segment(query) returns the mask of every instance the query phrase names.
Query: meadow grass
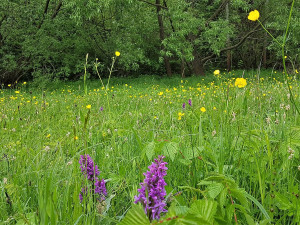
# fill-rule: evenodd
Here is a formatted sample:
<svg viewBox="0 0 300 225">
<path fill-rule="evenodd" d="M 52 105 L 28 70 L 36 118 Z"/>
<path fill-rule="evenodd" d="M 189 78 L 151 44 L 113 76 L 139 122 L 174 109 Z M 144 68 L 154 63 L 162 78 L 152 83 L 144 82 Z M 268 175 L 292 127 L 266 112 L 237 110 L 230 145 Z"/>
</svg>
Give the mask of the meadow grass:
<svg viewBox="0 0 300 225">
<path fill-rule="evenodd" d="M 0 224 L 116 224 L 122 219 L 132 205 L 144 173 L 157 155 L 165 155 L 168 169 L 166 179 L 167 194 L 174 193 L 173 201 L 182 206 L 190 206 L 195 199 L 215 199 L 230 212 L 220 216 L 233 223 L 249 224 L 249 220 L 238 207 L 232 209 L 233 202 L 230 195 L 214 189 L 202 180 L 212 176 L 221 175 L 235 181 L 239 188 L 245 190 L 250 196 L 248 213 L 254 221 L 262 221 L 267 213 L 274 224 L 297 224 L 300 220 L 299 182 L 300 174 L 299 150 L 300 144 L 300 119 L 289 99 L 289 92 L 283 82 L 282 72 L 262 71 L 259 76 L 254 72 L 244 72 L 248 83 L 243 89 L 234 86 L 235 78 L 242 76 L 243 71 L 235 71 L 217 76 L 182 78 L 164 78 L 150 76 L 132 79 L 118 78 L 111 79 L 107 97 L 99 81 L 87 81 L 87 95 L 82 82 L 60 83 L 43 89 L 35 88 L 29 84 L 19 84 L 15 90 L 7 87 L 0 91 Z M 107 180 L 107 191 L 106 204 L 102 208 L 93 204 L 80 204 L 79 195 L 83 181 L 78 161 L 82 154 L 89 154 L 102 172 L 99 177 Z M 299 103 L 299 81 L 290 75 L 291 89 L 294 95 L 295 101 Z M 234 200 L 237 206 L 244 198 L 237 198 Z M 250 199 L 251 197 L 261 204 L 261 208 Z M 107 99 L 109 99 L 110 112 L 109 113 Z"/>
</svg>

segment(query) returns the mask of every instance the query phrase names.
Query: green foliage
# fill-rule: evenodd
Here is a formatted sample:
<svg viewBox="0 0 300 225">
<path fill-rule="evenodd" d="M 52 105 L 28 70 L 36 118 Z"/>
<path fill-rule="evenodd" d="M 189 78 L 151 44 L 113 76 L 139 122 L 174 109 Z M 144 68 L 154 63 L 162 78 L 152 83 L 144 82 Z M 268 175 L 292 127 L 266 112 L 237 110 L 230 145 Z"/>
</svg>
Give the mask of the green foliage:
<svg viewBox="0 0 300 225">
<path fill-rule="evenodd" d="M 137 72 L 145 74 L 164 74 L 163 56 L 170 60 L 173 73 L 194 73 L 195 60 L 199 60 L 208 66 L 206 57 L 217 55 L 220 68 L 225 66 L 225 56 L 224 48 L 238 43 L 245 34 L 254 27 L 255 23 L 247 21 L 247 13 L 252 9 L 258 9 L 265 25 L 280 42 L 283 38 L 290 5 L 288 0 L 284 1 L 277 0 L 271 1 L 259 0 L 254 3 L 242 0 L 229 1 L 227 10 L 222 1 L 196 1 L 178 0 L 160 1 L 162 6 L 161 13 L 163 21 L 164 40 L 159 39 L 159 27 L 157 19 L 156 6 L 145 1 L 133 0 L 86 1 L 80 0 L 59 0 L 55 1 L 35 0 L 22 2 L 3 0 L 0 7 L 0 83 L 14 83 L 21 79 L 37 79 L 37 84 L 44 80 L 67 79 L 78 79 L 83 77 L 85 60 L 84 56 L 88 53 L 90 57 L 88 64 L 88 72 L 93 78 L 98 76 L 91 66 L 97 57 L 102 66 L 101 75 L 107 76 L 111 58 L 116 50 L 121 51 L 121 56 L 117 63 L 115 68 L 118 72 L 113 75 L 126 75 Z M 274 42 L 263 31 L 256 31 L 248 38 L 242 46 L 231 50 L 233 66 L 251 68 L 259 66 L 262 60 L 262 54 L 267 54 L 263 63 L 267 66 L 281 65 L 281 54 Z M 299 29 L 299 2 L 296 1 L 287 40 L 286 52 L 289 69 L 295 71 L 299 64 Z"/>
<path fill-rule="evenodd" d="M 143 224 L 147 225 L 148 224 L 150 225 L 150 222 L 146 215 L 142 206 L 140 205 L 133 205 L 131 209 L 128 212 L 125 217 L 120 224 L 121 225 L 138 225 Z"/>
</svg>

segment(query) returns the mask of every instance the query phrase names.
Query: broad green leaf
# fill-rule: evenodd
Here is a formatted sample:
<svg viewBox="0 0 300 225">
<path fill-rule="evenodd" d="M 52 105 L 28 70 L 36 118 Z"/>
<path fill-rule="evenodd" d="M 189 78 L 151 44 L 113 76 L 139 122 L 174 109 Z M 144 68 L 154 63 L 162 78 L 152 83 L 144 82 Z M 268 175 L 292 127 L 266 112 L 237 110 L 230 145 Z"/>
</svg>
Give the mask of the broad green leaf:
<svg viewBox="0 0 300 225">
<path fill-rule="evenodd" d="M 220 183 L 214 183 L 212 184 L 207 187 L 208 195 L 213 199 L 215 199 L 220 193 L 224 188 L 224 186 Z"/>
<path fill-rule="evenodd" d="M 245 195 L 245 191 L 243 189 L 237 188 L 233 188 L 235 189 L 230 189 L 230 190 L 232 197 L 236 198 L 241 204 L 242 205 L 248 210 L 249 210 L 249 205 L 247 199 Z"/>
<path fill-rule="evenodd" d="M 178 143 L 172 142 L 168 142 L 170 143 L 166 143 L 163 148 L 163 154 L 168 157 L 169 157 L 173 162 L 178 151 Z"/>
<path fill-rule="evenodd" d="M 153 142 L 149 142 L 151 143 L 148 143 L 144 149 L 144 151 L 149 161 L 151 161 L 154 155 L 155 149 L 154 151 L 155 147 L 155 143 Z"/>
<path fill-rule="evenodd" d="M 217 207 L 217 202 L 209 200 L 197 200 L 192 204 L 190 208 L 189 213 L 196 215 L 196 216 L 205 220 L 212 224 L 213 220 L 213 219 L 216 213 Z"/>
<path fill-rule="evenodd" d="M 125 217 L 119 224 L 120 225 L 150 225 L 150 222 L 146 215 L 142 206 L 140 205 L 133 205 L 131 209 L 128 212 Z"/>
<path fill-rule="evenodd" d="M 277 192 L 275 192 L 275 200 L 277 201 L 277 205 L 279 209 L 283 210 L 287 210 L 293 208 L 293 204 L 289 201 L 290 200 L 281 194 Z"/>
</svg>

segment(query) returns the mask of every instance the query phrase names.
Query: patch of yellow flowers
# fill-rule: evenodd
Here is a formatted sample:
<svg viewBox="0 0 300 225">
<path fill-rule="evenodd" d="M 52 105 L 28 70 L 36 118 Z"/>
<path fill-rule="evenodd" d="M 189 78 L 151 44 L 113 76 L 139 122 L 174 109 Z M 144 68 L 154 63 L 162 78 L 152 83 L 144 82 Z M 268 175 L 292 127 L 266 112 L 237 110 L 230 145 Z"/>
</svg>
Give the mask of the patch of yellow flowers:
<svg viewBox="0 0 300 225">
<path fill-rule="evenodd" d="M 242 88 L 246 86 L 247 84 L 247 83 L 246 79 L 242 78 L 236 78 L 235 82 L 235 86 L 239 87 L 237 88 Z"/>
</svg>

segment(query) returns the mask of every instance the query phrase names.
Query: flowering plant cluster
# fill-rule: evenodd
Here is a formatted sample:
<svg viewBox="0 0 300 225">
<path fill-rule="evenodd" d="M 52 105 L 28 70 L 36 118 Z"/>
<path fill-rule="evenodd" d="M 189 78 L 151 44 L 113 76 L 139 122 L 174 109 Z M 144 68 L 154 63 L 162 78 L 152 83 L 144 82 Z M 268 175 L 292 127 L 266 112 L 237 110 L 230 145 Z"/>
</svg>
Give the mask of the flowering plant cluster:
<svg viewBox="0 0 300 225">
<path fill-rule="evenodd" d="M 88 187 L 83 187 L 79 196 L 80 201 L 82 202 L 84 196 L 89 195 L 87 194 L 93 192 L 91 193 L 97 194 L 100 200 L 104 201 L 107 194 L 105 183 L 105 179 L 99 180 L 98 176 L 100 175 L 100 172 L 97 165 L 95 165 L 91 157 L 87 154 L 85 155 L 81 155 L 80 158 L 79 162 L 82 174 L 83 174 L 88 181 L 93 185 L 91 185 L 92 187 L 90 191 Z"/>
<path fill-rule="evenodd" d="M 246 86 L 247 84 L 247 83 L 246 79 L 242 78 L 236 78 L 235 82 L 235 86 L 239 87 L 237 88 L 242 88 Z"/>
<path fill-rule="evenodd" d="M 142 188 L 138 189 L 139 195 L 135 197 L 135 201 L 136 205 L 139 201 L 143 206 L 146 214 L 150 220 L 159 219 L 161 214 L 168 211 L 165 208 L 166 204 L 165 199 L 166 193 L 165 186 L 167 185 L 164 178 L 167 174 L 166 170 L 168 169 L 166 166 L 167 162 L 162 161 L 166 157 L 162 156 L 158 156 L 158 157 L 148 168 L 150 169 L 144 174 L 145 178 L 144 181 L 140 184 Z"/>
</svg>

